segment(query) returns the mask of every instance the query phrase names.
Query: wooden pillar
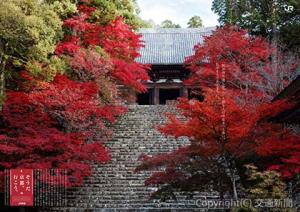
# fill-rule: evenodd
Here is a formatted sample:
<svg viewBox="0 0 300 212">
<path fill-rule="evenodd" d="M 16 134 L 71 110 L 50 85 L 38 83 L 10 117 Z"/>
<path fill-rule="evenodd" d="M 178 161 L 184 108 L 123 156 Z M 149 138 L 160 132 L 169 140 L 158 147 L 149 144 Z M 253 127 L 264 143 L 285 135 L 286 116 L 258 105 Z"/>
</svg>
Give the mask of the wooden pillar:
<svg viewBox="0 0 300 212">
<path fill-rule="evenodd" d="M 153 96 L 153 103 L 154 105 L 158 105 L 159 103 L 159 88 L 155 85 L 154 84 L 153 93 L 154 93 Z"/>
<path fill-rule="evenodd" d="M 181 93 L 181 97 L 189 98 L 188 97 L 188 89 L 184 86 L 183 86 L 180 91 Z"/>
</svg>

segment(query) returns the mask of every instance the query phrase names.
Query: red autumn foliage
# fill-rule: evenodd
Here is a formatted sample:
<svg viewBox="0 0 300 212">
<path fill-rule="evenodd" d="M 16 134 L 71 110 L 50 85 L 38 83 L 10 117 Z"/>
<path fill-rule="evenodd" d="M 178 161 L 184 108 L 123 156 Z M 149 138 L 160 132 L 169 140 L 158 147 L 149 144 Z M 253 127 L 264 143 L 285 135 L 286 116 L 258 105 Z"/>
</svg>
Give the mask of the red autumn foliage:
<svg viewBox="0 0 300 212">
<path fill-rule="evenodd" d="M 263 38 L 256 38 L 248 35 L 246 30 L 240 29 L 234 26 L 226 26 L 215 31 L 212 36 L 205 37 L 203 44 L 199 44 L 194 47 L 195 53 L 191 56 L 187 58 L 186 62 L 193 74 L 196 83 L 205 83 L 201 86 L 216 86 L 216 81 L 221 75 L 221 64 L 225 64 L 230 67 L 230 71 L 226 71 L 226 78 L 227 86 L 236 87 L 243 85 L 244 80 L 248 79 L 248 78 L 257 80 L 262 78 L 261 74 L 257 71 L 257 66 L 261 61 L 263 62 L 267 60 L 270 55 L 268 44 Z"/>
<path fill-rule="evenodd" d="M 268 43 L 265 39 L 258 37 L 250 36 L 247 31 L 237 27 L 227 25 L 214 31 L 213 35 L 205 37 L 204 42 L 194 47 L 195 53 L 186 59 L 186 64 L 192 72 L 192 76 L 187 82 L 203 87 L 215 87 L 222 81 L 222 69 L 225 69 L 226 88 L 243 90 L 249 92 L 255 92 L 255 95 L 259 95 L 267 101 L 269 101 L 276 95 L 290 82 L 295 78 L 295 65 L 298 61 L 289 54 L 289 58 L 285 57 L 279 50 Z"/>
<path fill-rule="evenodd" d="M 143 83 L 141 82 L 145 82 L 148 78 L 148 75 L 145 75 L 145 65 L 137 63 L 133 63 L 118 59 L 113 59 L 112 62 L 114 66 L 114 68 L 111 75 L 124 85 L 131 87 L 135 89 L 140 92 L 142 92 L 146 90 Z"/>
<path fill-rule="evenodd" d="M 80 14 L 71 18 L 67 19 L 64 21 L 64 25 L 66 28 L 70 28 L 74 33 L 75 34 L 79 36 L 80 35 L 89 30 L 91 30 L 94 28 L 95 24 L 90 23 L 86 20 L 90 17 L 88 15 L 84 13 L 80 13 Z"/>
<path fill-rule="evenodd" d="M 70 55 L 74 55 L 80 48 L 79 43 L 80 39 L 78 37 L 74 36 L 65 36 L 64 41 L 57 44 L 56 47 L 55 54 L 60 55 L 65 54 Z"/>
<path fill-rule="evenodd" d="M 38 105 L 46 111 L 51 117 L 54 120 L 59 124 L 60 128 L 67 132 L 80 132 L 95 138 L 96 134 L 105 134 L 105 121 L 112 123 L 116 120 L 116 117 L 124 113 L 125 111 L 123 107 L 111 105 L 101 105 L 99 99 L 99 86 L 94 82 L 86 82 L 82 83 L 71 80 L 64 76 L 57 75 L 52 83 L 39 82 L 37 87 L 34 88 L 28 95 L 32 102 Z"/>
<path fill-rule="evenodd" d="M 177 107 L 180 114 L 184 119 L 176 117 L 179 114 L 167 114 L 168 122 L 158 128 L 163 134 L 178 138 L 184 136 L 189 138 L 190 144 L 169 153 L 162 154 L 152 157 L 142 156 L 142 163 L 136 170 L 161 170 L 147 179 L 146 184 L 160 185 L 160 189 L 154 195 L 171 195 L 175 191 L 203 191 L 212 189 L 220 192 L 221 198 L 226 191 L 236 196 L 236 176 L 240 170 L 238 169 L 243 161 L 261 157 L 265 163 L 257 165 L 263 168 L 274 169 L 281 172 L 282 176 L 288 178 L 300 173 L 300 137 L 293 134 L 280 123 L 271 122 L 272 118 L 281 112 L 293 106 L 293 103 L 289 103 L 285 100 L 270 102 L 266 97 L 269 91 L 262 89 L 257 86 L 263 81 L 266 85 L 271 77 L 276 78 L 269 65 L 270 56 L 272 51 L 265 40 L 249 36 L 246 31 L 230 26 L 226 26 L 215 31 L 212 36 L 205 38 L 204 43 L 195 46 L 195 54 L 187 58 L 187 65 L 191 68 L 192 76 L 187 82 L 202 87 L 204 97 L 204 101 L 192 100 L 180 98 Z M 292 70 L 286 71 L 292 74 Z"/>
<path fill-rule="evenodd" d="M 90 14 L 92 13 L 97 9 L 83 4 L 78 6 L 77 7 L 78 11 L 80 11 L 82 13 L 87 15 L 88 16 L 92 15 Z"/>
<path fill-rule="evenodd" d="M 84 6 L 84 9 L 80 8 L 80 14 L 64 21 L 64 26 L 70 29 L 73 34 L 71 37 L 67 36 L 61 43 L 59 43 L 56 49 L 56 54 L 60 55 L 63 54 L 74 56 L 80 48 L 89 48 L 91 52 L 95 50 L 92 49 L 97 46 L 102 48 L 109 58 L 106 58 L 106 62 L 111 65 L 109 71 L 110 75 L 116 82 L 116 83 L 130 87 L 140 92 L 146 91 L 142 82 L 149 79 L 147 72 L 148 66 L 138 63 L 134 60 L 139 56 L 138 50 L 143 46 L 139 35 L 135 34 L 130 27 L 123 22 L 122 18 L 119 17 L 108 25 L 102 26 L 98 24 L 90 23 L 88 20 L 91 11 L 95 10 L 92 7 Z M 74 57 L 75 63 L 78 63 Z"/>
<path fill-rule="evenodd" d="M 257 152 L 259 156 L 271 159 L 267 161 L 268 169 L 277 171 L 281 173 L 282 177 L 286 179 L 290 179 L 300 173 L 300 136 L 292 135 L 290 132 L 283 129 L 279 129 L 281 134 L 274 132 L 274 135 L 271 135 L 262 142 L 261 142 L 259 147 L 257 148 Z"/>
<path fill-rule="evenodd" d="M 138 35 L 133 32 L 128 25 L 124 24 L 123 19 L 119 17 L 117 19 L 108 25 L 103 28 L 102 33 L 97 33 L 96 37 L 92 34 L 87 33 L 85 37 L 86 42 L 89 43 L 90 37 L 98 38 L 98 42 L 91 45 L 98 45 L 102 46 L 105 50 L 112 58 L 116 58 L 123 59 L 127 61 L 132 61 L 140 55 L 138 51 L 143 45 L 140 39 L 142 35 Z"/>
<path fill-rule="evenodd" d="M 31 93 L 19 92 L 12 91 L 7 93 L 7 99 L 3 108 L 1 128 L 1 143 L 0 152 L 1 156 L 0 165 L 1 174 L 3 177 L 3 169 L 15 168 L 17 167 L 39 169 L 55 168 L 68 170 L 68 181 L 67 186 L 71 186 L 80 184 L 85 176 L 89 176 L 91 171 L 89 161 L 94 161 L 98 163 L 103 163 L 108 161 L 110 157 L 107 151 L 100 142 L 85 143 L 83 136 L 80 132 L 67 133 L 58 128 L 59 123 L 53 118 L 51 112 L 46 109 L 40 99 L 35 99 Z M 53 100 L 52 105 L 55 105 L 55 100 Z M 69 96 L 65 96 L 66 102 Z M 58 104 L 57 106 L 62 106 Z"/>
<path fill-rule="evenodd" d="M 113 66 L 111 62 L 106 60 L 97 53 L 94 51 L 87 49 L 80 49 L 80 50 L 76 52 L 73 56 L 71 61 L 70 62 L 70 67 L 71 65 L 73 71 L 76 76 L 76 78 L 82 81 L 96 81 L 103 76 L 109 77 L 111 75 L 110 71 L 112 70 L 112 66 Z"/>
</svg>

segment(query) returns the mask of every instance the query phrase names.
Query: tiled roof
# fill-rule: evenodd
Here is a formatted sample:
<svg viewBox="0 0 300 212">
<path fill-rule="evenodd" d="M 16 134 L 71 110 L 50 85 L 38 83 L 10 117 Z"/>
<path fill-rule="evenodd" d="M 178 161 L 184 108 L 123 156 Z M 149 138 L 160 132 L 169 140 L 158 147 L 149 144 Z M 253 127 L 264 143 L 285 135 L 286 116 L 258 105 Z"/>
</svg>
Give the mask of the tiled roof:
<svg viewBox="0 0 300 212">
<path fill-rule="evenodd" d="M 208 28 L 174 29 L 161 28 L 149 29 L 141 29 L 138 33 L 142 35 L 142 39 L 145 43 L 145 47 L 140 50 L 141 57 L 137 59 L 138 62 L 150 64 L 182 64 L 187 56 L 193 55 L 193 47 L 197 44 L 203 42 L 203 36 L 209 36 L 215 28 L 213 27 L 206 27 Z"/>
</svg>

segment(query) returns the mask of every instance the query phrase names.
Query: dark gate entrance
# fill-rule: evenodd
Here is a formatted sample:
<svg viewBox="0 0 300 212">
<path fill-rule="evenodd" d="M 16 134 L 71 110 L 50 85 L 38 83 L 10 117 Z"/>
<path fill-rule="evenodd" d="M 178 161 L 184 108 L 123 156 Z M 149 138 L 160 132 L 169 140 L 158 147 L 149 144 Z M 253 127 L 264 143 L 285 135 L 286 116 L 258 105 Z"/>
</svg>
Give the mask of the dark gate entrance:
<svg viewBox="0 0 300 212">
<path fill-rule="evenodd" d="M 188 98 L 188 88 L 184 87 L 182 84 L 178 84 L 174 85 L 175 84 L 169 84 L 151 85 L 152 84 L 148 85 L 148 91 L 146 93 L 138 94 L 137 97 L 137 103 L 140 105 L 155 105 L 159 104 L 163 105 L 167 103 L 168 100 L 175 100 L 179 97 L 184 97 Z M 152 88 L 149 88 L 150 86 L 154 86 Z"/>
<path fill-rule="evenodd" d="M 180 89 L 159 89 L 159 104 L 166 104 L 166 101 L 169 100 L 176 100 L 179 96 L 180 98 Z"/>
<path fill-rule="evenodd" d="M 137 103 L 140 105 L 152 105 L 153 103 L 153 89 L 147 89 L 149 90 L 145 93 L 138 94 L 137 99 Z"/>
</svg>

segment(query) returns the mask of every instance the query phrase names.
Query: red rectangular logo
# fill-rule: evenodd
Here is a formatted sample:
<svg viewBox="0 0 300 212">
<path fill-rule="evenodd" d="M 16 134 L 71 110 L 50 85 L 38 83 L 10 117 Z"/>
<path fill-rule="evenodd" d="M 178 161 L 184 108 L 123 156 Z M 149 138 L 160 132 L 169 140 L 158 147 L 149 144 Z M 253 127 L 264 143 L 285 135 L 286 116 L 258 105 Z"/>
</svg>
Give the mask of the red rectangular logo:
<svg viewBox="0 0 300 212">
<path fill-rule="evenodd" d="M 10 172 L 10 205 L 13 206 L 33 206 L 33 170 L 31 169 L 11 169 Z"/>
</svg>

